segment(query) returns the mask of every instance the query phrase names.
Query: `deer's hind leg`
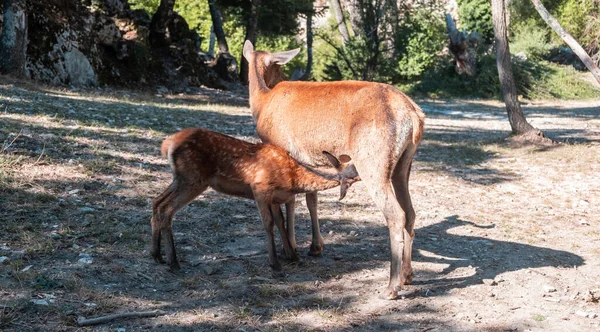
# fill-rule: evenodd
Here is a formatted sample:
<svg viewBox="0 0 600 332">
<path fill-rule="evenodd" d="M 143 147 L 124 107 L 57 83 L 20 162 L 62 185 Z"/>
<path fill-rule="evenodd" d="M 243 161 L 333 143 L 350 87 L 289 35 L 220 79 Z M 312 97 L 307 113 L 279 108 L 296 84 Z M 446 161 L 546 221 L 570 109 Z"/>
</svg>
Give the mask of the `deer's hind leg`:
<svg viewBox="0 0 600 332">
<path fill-rule="evenodd" d="M 156 261 L 162 262 L 162 257 L 160 253 L 160 240 L 162 239 L 165 245 L 166 261 L 172 270 L 178 270 L 180 267 L 176 257 L 172 228 L 172 219 L 176 212 L 187 205 L 202 192 L 206 190 L 208 186 L 203 184 L 189 185 L 187 181 L 176 179 L 165 192 L 155 199 L 153 206 L 152 228 L 152 247 L 151 252 Z"/>
<path fill-rule="evenodd" d="M 402 283 L 406 285 L 412 283 L 413 271 L 411 262 L 412 260 L 412 246 L 415 235 L 414 228 L 416 215 L 412 203 L 408 187 L 412 162 L 416 151 L 417 146 L 413 144 L 409 144 L 400 159 L 394 170 L 392 177 L 392 182 L 396 198 L 406 215 L 406 222 L 404 228 L 404 241 L 402 265 Z"/>
</svg>

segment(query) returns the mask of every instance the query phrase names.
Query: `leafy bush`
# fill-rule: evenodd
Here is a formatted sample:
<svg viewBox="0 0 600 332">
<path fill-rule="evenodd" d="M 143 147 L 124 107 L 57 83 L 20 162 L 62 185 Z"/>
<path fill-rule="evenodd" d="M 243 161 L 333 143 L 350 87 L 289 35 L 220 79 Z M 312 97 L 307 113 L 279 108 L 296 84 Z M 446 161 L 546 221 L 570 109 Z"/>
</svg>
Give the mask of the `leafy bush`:
<svg viewBox="0 0 600 332">
<path fill-rule="evenodd" d="M 460 26 L 460 28 L 470 32 L 474 31 L 478 32 L 485 42 L 489 44 L 493 41 L 494 35 L 492 16 L 491 8 L 489 0 L 458 0 L 458 11 Z"/>
<path fill-rule="evenodd" d="M 528 58 L 538 60 L 542 59 L 548 53 L 552 46 L 549 43 L 549 31 L 532 24 L 518 26 L 510 43 L 511 52 L 516 53 L 523 52 Z"/>
<path fill-rule="evenodd" d="M 428 69 L 432 67 L 439 54 L 446 45 L 447 35 L 445 31 L 445 25 L 443 16 L 438 12 L 432 12 L 421 10 L 410 16 L 404 21 L 400 31 L 401 40 L 400 42 L 404 47 L 397 69 L 400 75 L 404 78 L 411 79 L 419 77 Z"/>
<path fill-rule="evenodd" d="M 455 71 L 453 62 L 450 57 L 441 60 L 434 69 L 425 73 L 421 81 L 402 88 L 410 94 L 432 97 L 461 97 L 502 98 L 502 94 L 499 81 L 495 56 L 490 54 L 482 57 L 478 63 L 478 73 L 475 77 L 459 76 Z M 587 99 L 600 97 L 600 90 L 581 79 L 579 73 L 569 66 L 561 66 L 542 61 L 528 60 L 524 61 L 513 59 L 513 72 L 518 94 L 528 99 Z"/>
</svg>

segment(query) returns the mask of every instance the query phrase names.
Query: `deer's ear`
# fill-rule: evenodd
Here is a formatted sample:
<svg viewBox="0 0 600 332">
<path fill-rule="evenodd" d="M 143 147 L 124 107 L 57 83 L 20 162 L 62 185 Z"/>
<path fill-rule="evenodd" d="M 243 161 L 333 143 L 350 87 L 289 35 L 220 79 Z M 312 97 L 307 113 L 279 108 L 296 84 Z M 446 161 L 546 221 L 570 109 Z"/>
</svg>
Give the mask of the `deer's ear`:
<svg viewBox="0 0 600 332">
<path fill-rule="evenodd" d="M 246 60 L 249 60 L 249 57 L 252 52 L 254 52 L 254 47 L 251 41 L 247 40 L 246 40 L 244 44 L 243 51 L 243 55 Z"/>
<path fill-rule="evenodd" d="M 331 165 L 336 169 L 340 167 L 340 161 L 334 156 L 328 152 L 326 151 L 321 152 L 326 156 Z"/>
<path fill-rule="evenodd" d="M 300 47 L 296 49 L 282 52 L 274 53 L 272 53 L 271 62 L 276 64 L 283 65 L 287 63 L 293 59 L 300 51 Z"/>
<path fill-rule="evenodd" d="M 343 154 L 339 156 L 339 161 L 342 163 L 347 163 L 351 161 L 352 160 L 350 156 Z"/>
</svg>

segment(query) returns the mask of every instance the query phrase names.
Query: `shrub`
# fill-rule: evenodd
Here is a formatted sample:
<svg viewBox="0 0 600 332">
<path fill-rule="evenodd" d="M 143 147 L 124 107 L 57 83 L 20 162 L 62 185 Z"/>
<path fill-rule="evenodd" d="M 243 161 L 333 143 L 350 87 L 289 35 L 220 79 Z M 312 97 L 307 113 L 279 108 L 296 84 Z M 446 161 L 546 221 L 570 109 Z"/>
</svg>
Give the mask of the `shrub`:
<svg viewBox="0 0 600 332">
<path fill-rule="evenodd" d="M 483 39 L 485 43 L 489 43 L 493 42 L 494 34 L 491 8 L 489 0 L 458 0 L 458 11 L 460 26 L 460 28 L 470 32 L 474 31 L 478 32 Z"/>
</svg>

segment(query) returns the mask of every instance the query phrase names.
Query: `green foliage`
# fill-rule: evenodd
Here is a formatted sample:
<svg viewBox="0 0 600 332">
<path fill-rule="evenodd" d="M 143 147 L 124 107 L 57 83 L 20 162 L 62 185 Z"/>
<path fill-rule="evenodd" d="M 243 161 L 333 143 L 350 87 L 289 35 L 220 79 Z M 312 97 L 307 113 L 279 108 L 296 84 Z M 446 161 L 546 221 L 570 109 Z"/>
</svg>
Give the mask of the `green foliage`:
<svg viewBox="0 0 600 332">
<path fill-rule="evenodd" d="M 515 31 L 510 46 L 511 52 L 516 54 L 522 52 L 530 59 L 540 60 L 549 52 L 552 46 L 549 43 L 549 31 L 532 24 L 520 25 Z"/>
<path fill-rule="evenodd" d="M 438 12 L 432 12 L 423 10 L 419 10 L 412 15 L 408 16 L 401 26 L 400 33 L 401 43 L 404 47 L 403 51 L 400 55 L 401 59 L 398 63 L 398 72 L 402 77 L 410 79 L 420 77 L 425 71 L 431 67 L 442 50 L 445 46 L 447 38 L 445 28 L 444 17 Z"/>
<path fill-rule="evenodd" d="M 469 32 L 477 31 L 486 43 L 490 43 L 493 41 L 494 35 L 492 16 L 491 8 L 489 0 L 458 0 L 458 12 L 460 25 L 460 29 L 463 29 Z"/>
<path fill-rule="evenodd" d="M 433 97 L 463 97 L 502 98 L 498 75 L 495 55 L 491 54 L 481 57 L 478 64 L 478 73 L 475 77 L 459 76 L 455 71 L 454 64 L 450 57 L 441 60 L 434 69 L 425 73 L 422 80 L 414 84 L 402 87 L 410 94 Z M 513 59 L 513 69 L 514 79 L 517 85 L 518 94 L 528 99 L 583 99 L 600 98 L 600 90 L 594 87 L 580 78 L 580 74 L 571 67 L 552 64 L 547 62 L 530 60 L 524 61 Z"/>
<path fill-rule="evenodd" d="M 160 4 L 160 0 L 128 0 L 129 5 L 130 4 L 131 9 L 138 9 L 145 10 L 149 15 L 153 15 L 156 11 L 158 8 Z M 177 1 L 178 2 L 182 0 Z"/>
<path fill-rule="evenodd" d="M 584 48 L 588 48 L 592 43 L 597 45 L 600 37 L 600 2 L 589 0 L 565 0 L 557 7 L 557 17 L 563 28 L 571 34 Z M 553 34 L 553 39 L 561 43 L 563 42 L 558 35 Z"/>
</svg>

